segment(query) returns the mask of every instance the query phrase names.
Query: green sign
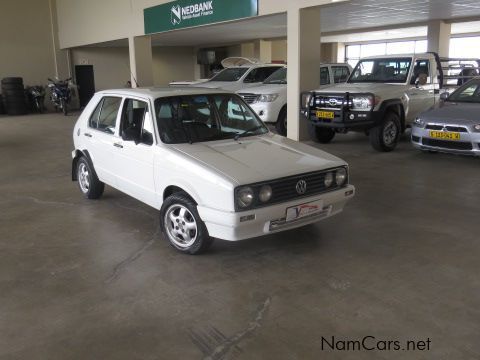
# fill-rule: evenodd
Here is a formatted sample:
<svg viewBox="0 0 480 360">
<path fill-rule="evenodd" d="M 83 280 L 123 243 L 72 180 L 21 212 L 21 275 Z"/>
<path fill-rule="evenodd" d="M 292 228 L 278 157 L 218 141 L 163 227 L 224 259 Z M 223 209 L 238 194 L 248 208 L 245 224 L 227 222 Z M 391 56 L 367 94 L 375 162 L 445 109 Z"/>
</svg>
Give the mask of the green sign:
<svg viewBox="0 0 480 360">
<path fill-rule="evenodd" d="M 258 0 L 209 0 L 205 1 L 197 0 L 179 0 L 145 9 L 144 14 L 145 34 L 149 34 L 203 25 L 255 16 L 258 16 Z"/>
</svg>

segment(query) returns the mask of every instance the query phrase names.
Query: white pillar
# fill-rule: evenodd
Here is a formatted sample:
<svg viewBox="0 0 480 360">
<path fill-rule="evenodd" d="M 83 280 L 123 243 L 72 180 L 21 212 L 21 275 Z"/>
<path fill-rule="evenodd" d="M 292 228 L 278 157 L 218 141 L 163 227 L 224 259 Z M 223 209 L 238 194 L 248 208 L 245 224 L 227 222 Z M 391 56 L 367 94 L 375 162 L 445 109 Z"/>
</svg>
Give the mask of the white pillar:
<svg viewBox="0 0 480 360">
<path fill-rule="evenodd" d="M 320 69 L 320 40 L 321 36 L 320 27 L 320 8 L 318 7 L 300 9 L 292 3 L 288 8 L 287 13 L 287 18 L 288 26 L 287 35 L 288 47 L 287 51 L 288 57 L 288 65 L 287 80 L 288 84 L 287 97 L 288 105 L 287 120 L 287 136 L 292 139 L 299 141 L 308 139 L 307 122 L 300 114 L 300 96 L 301 92 L 315 89 L 319 87 Z"/>
<path fill-rule="evenodd" d="M 132 87 L 143 87 L 154 86 L 153 77 L 153 64 L 152 55 L 151 36 L 143 36 L 141 37 L 129 37 L 129 52 Z"/>
<path fill-rule="evenodd" d="M 438 53 L 442 57 L 449 57 L 449 50 L 451 30 L 451 24 L 448 24 L 440 20 L 433 20 L 428 23 L 428 30 L 427 34 L 428 42 L 428 51 Z"/>
<path fill-rule="evenodd" d="M 272 60 L 272 45 L 271 41 L 260 40 L 256 40 L 255 42 L 254 40 L 254 58 L 258 59 L 265 63 L 270 63 Z"/>
</svg>

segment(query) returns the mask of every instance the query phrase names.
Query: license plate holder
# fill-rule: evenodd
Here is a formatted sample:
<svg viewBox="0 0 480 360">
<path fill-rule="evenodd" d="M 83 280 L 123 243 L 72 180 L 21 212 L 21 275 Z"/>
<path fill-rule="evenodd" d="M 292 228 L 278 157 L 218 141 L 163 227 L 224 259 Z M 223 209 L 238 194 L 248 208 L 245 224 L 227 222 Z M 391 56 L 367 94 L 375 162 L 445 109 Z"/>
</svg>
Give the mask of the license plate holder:
<svg viewBox="0 0 480 360">
<path fill-rule="evenodd" d="M 293 206 L 286 209 L 286 222 L 294 221 L 303 218 L 314 215 L 323 211 L 323 200 L 319 200 L 311 202 Z"/>
<path fill-rule="evenodd" d="M 320 119 L 325 119 L 330 120 L 334 119 L 335 115 L 336 114 L 332 111 L 328 111 L 318 110 L 316 112 L 316 117 Z"/>
<path fill-rule="evenodd" d="M 429 134 L 431 138 L 445 140 L 456 141 L 460 140 L 460 133 L 456 132 L 433 131 L 432 131 L 431 130 Z"/>
</svg>

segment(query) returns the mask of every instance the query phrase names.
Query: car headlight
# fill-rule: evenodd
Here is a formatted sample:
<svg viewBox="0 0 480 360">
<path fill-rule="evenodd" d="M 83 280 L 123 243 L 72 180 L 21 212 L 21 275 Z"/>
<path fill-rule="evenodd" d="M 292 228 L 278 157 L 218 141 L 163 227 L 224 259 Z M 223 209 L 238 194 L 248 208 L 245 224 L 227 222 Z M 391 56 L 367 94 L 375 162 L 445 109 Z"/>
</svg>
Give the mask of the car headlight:
<svg viewBox="0 0 480 360">
<path fill-rule="evenodd" d="M 244 188 L 240 188 L 237 192 L 237 203 L 240 208 L 246 208 L 250 206 L 253 203 L 254 199 L 254 192 L 252 188 L 250 187 L 242 187 Z"/>
<path fill-rule="evenodd" d="M 345 168 L 339 168 L 336 172 L 336 182 L 337 186 L 341 186 L 344 185 L 347 179 L 347 172 Z"/>
<path fill-rule="evenodd" d="M 271 199 L 272 195 L 272 190 L 271 186 L 267 185 L 263 185 L 260 189 L 259 194 L 259 198 L 261 202 L 267 202 Z"/>
<path fill-rule="evenodd" d="M 474 127 L 473 127 L 476 132 L 480 132 L 480 124 L 476 124 L 478 125 L 474 125 Z"/>
<path fill-rule="evenodd" d="M 375 102 L 373 97 L 371 96 L 353 96 L 352 99 L 353 110 L 359 110 L 368 111 L 372 109 Z"/>
<path fill-rule="evenodd" d="M 257 101 L 260 102 L 272 102 L 276 100 L 278 98 L 279 94 L 261 94 Z"/>
<path fill-rule="evenodd" d="M 325 175 L 324 182 L 324 184 L 326 188 L 328 188 L 333 184 L 334 176 L 333 178 L 333 173 L 329 172 Z"/>
<path fill-rule="evenodd" d="M 414 121 L 414 125 L 418 127 L 424 127 L 425 125 L 425 121 L 420 118 L 416 117 Z"/>
</svg>

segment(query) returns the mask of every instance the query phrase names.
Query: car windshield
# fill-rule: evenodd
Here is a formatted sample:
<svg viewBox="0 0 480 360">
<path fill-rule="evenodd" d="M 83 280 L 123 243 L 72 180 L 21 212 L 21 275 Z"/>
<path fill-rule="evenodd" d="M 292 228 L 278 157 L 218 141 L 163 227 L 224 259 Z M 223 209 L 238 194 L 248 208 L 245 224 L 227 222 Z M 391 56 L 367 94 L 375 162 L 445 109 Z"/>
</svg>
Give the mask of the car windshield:
<svg viewBox="0 0 480 360">
<path fill-rule="evenodd" d="M 369 82 L 382 83 L 406 83 L 411 65 L 412 59 L 407 57 L 408 58 L 400 58 L 372 59 L 360 60 L 353 71 L 351 76 L 348 81 L 348 83 L 365 83 Z"/>
<path fill-rule="evenodd" d="M 476 79 L 469 82 L 459 88 L 455 91 L 448 97 L 447 101 L 455 102 L 474 103 L 480 103 L 480 79 Z"/>
<path fill-rule="evenodd" d="M 237 68 L 229 68 L 225 69 L 213 77 L 210 81 L 214 81 L 233 82 L 238 81 L 244 75 L 248 69 L 248 68 L 244 67 L 241 67 Z"/>
<path fill-rule="evenodd" d="M 277 70 L 264 81 L 264 84 L 287 84 L 287 68 L 282 68 L 278 70 Z"/>
<path fill-rule="evenodd" d="M 213 95 L 193 95 L 158 98 L 155 102 L 155 109 L 160 137 L 164 143 L 171 144 L 202 142 L 237 138 L 245 136 L 266 134 L 268 130 L 255 114 L 243 101 L 239 96 L 232 94 L 215 94 Z"/>
</svg>

